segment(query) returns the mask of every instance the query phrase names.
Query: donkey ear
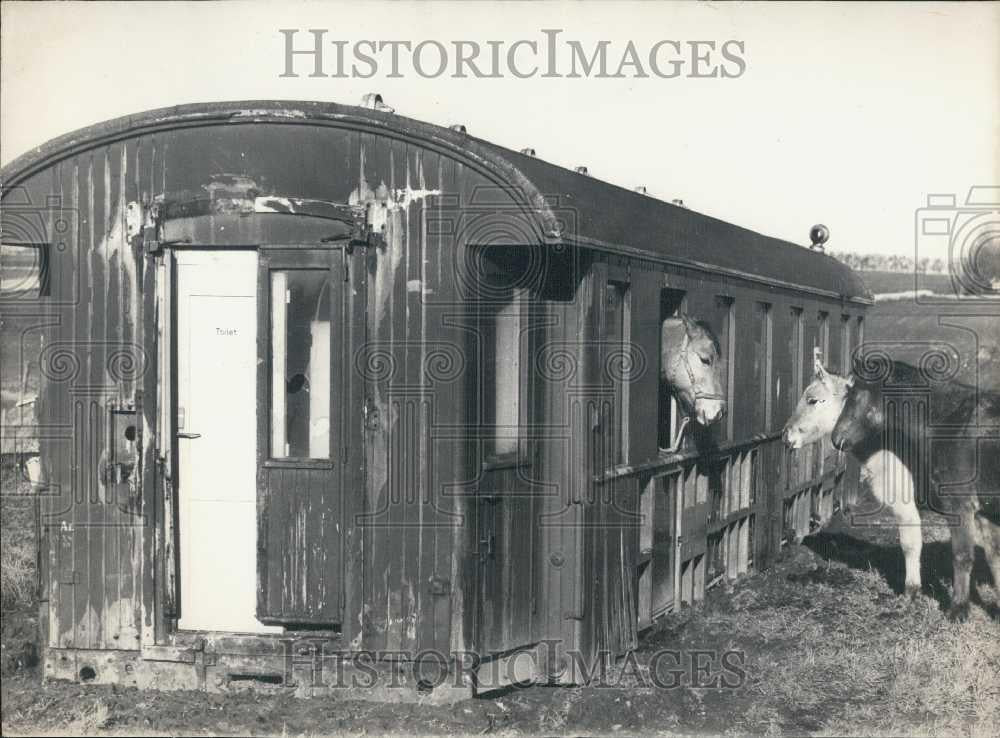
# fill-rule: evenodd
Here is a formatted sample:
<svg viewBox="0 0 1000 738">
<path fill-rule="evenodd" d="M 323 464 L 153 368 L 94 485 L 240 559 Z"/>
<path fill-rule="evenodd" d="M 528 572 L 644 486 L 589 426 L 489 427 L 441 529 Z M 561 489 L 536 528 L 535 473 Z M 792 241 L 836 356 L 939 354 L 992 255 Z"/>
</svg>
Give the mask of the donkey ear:
<svg viewBox="0 0 1000 738">
<path fill-rule="evenodd" d="M 661 334 L 662 342 L 664 346 L 680 346 L 684 341 L 688 334 L 688 328 L 685 317 L 681 316 L 666 318 L 662 323 Z"/>
<path fill-rule="evenodd" d="M 824 381 L 827 377 L 827 372 L 817 355 L 814 359 L 814 374 L 815 378 Z"/>
<path fill-rule="evenodd" d="M 855 378 L 854 374 L 850 374 L 846 380 L 846 386 L 849 388 L 854 386 L 855 382 Z"/>
<path fill-rule="evenodd" d="M 855 375 L 859 375 L 864 376 L 866 370 L 865 363 L 865 359 L 860 350 L 856 350 L 851 360 L 852 368 L 852 377 Z"/>
</svg>

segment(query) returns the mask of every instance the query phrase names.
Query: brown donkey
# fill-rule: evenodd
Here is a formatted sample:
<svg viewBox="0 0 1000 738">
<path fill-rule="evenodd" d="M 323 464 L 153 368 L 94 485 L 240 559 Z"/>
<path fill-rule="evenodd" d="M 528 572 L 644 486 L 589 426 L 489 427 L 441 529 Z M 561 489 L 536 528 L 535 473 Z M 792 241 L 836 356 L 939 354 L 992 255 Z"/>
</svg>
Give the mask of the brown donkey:
<svg viewBox="0 0 1000 738">
<path fill-rule="evenodd" d="M 1000 397 L 950 383 L 938 390 L 953 400 L 949 416 L 939 422 L 963 442 L 947 444 L 948 453 L 932 457 L 930 465 L 936 477 L 976 481 L 974 491 L 950 492 L 933 486 L 929 503 L 932 508 L 955 517 L 951 531 L 954 578 L 950 618 L 960 620 L 967 618 L 969 610 L 970 581 L 977 539 L 983 549 L 996 586 L 1000 587 L 1000 462 L 996 453 L 984 452 L 990 441 L 996 446 L 996 437 L 982 443 L 975 433 L 984 424 L 995 428 L 1000 420 Z M 885 410 L 882 383 L 855 380 L 848 389 L 843 409 L 832 431 L 831 440 L 836 448 L 850 451 L 862 464 L 874 487 L 884 487 L 904 462 L 889 449 L 928 437 L 929 428 L 926 420 L 905 424 L 895 422 Z M 906 453 L 907 463 L 920 464 L 925 461 Z M 913 469 L 905 468 L 905 473 L 912 486 Z"/>
</svg>

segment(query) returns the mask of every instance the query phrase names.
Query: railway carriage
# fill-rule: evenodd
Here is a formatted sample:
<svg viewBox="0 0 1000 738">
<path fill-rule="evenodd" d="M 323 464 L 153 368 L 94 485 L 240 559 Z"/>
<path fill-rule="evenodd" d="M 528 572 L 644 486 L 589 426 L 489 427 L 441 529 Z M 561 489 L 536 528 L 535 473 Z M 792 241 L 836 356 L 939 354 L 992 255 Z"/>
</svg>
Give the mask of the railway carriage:
<svg viewBox="0 0 1000 738">
<path fill-rule="evenodd" d="M 21 360 L 41 384 L 33 418 L 8 412 L 4 445 L 39 446 L 40 624 L 46 677 L 216 691 L 247 685 L 317 695 L 344 664 L 389 670 L 419 691 L 428 688 L 427 661 L 446 666 L 462 693 L 525 675 L 567 684 L 586 680 L 596 657 L 622 655 L 660 615 L 702 599 L 708 586 L 767 566 L 791 531 L 802 536 L 857 484 L 857 470 L 827 448 L 785 451 L 778 434 L 800 395 L 817 346 L 830 369 L 844 370 L 861 339 L 869 297 L 859 277 L 826 254 L 775 239 L 467 135 L 374 109 L 322 103 L 244 102 L 189 105 L 129 116 L 63 136 L 2 169 L 3 314 L 25 326 Z M 720 344 L 728 415 L 713 427 L 682 430 L 679 406 L 659 379 L 661 323 L 679 313 L 707 322 Z"/>
</svg>

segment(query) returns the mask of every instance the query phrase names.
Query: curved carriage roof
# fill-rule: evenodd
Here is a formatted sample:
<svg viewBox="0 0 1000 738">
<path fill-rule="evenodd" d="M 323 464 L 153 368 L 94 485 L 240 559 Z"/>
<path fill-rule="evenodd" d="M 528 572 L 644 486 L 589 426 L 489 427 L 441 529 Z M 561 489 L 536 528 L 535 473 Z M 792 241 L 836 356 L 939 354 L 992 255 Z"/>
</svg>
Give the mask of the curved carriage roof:
<svg viewBox="0 0 1000 738">
<path fill-rule="evenodd" d="M 869 302 L 870 294 L 859 276 L 832 257 L 722 221 L 710 216 L 620 187 L 502 147 L 461 132 L 382 111 L 330 103 L 277 101 L 243 101 L 193 104 L 153 110 L 100 123 L 57 138 L 17 158 L 0 170 L 0 181 L 5 189 L 59 160 L 97 146 L 144 133 L 180 127 L 233 123 L 270 122 L 353 125 L 412 139 L 482 167 L 512 188 L 521 191 L 547 240 L 583 245 L 755 279 L 778 286 L 806 288 L 846 300 Z M 573 227 L 566 229 L 563 213 L 572 212 Z"/>
</svg>

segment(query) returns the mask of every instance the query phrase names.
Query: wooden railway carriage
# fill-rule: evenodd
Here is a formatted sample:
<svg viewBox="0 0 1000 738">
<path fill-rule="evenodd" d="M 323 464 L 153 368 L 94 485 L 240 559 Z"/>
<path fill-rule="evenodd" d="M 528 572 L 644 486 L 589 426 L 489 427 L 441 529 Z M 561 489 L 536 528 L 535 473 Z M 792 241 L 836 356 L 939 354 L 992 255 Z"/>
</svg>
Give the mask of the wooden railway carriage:
<svg viewBox="0 0 1000 738">
<path fill-rule="evenodd" d="M 777 436 L 804 386 L 817 345 L 831 368 L 843 369 L 862 336 L 867 295 L 859 277 L 831 258 L 471 137 L 377 110 L 320 103 L 252 102 L 190 105 L 125 117 L 57 139 L 2 169 L 3 263 L 34 263 L 35 278 L 4 286 L 3 313 L 41 332 L 41 349 L 21 359 L 42 378 L 35 423 L 7 423 L 7 440 L 40 444 L 40 628 L 48 677 L 223 690 L 248 681 L 316 694 L 315 667 L 371 650 L 380 663 L 423 663 L 422 652 L 474 652 L 487 662 L 529 650 L 535 672 L 563 683 L 581 681 L 598 653 L 623 654 L 659 615 L 702 598 L 708 585 L 767 565 L 789 529 L 803 534 L 857 478 L 839 457 L 815 448 L 789 455 Z M 678 411 L 658 379 L 660 321 L 679 311 L 711 324 L 725 359 L 729 414 L 718 426 L 689 435 L 677 453 L 667 453 Z"/>
</svg>

